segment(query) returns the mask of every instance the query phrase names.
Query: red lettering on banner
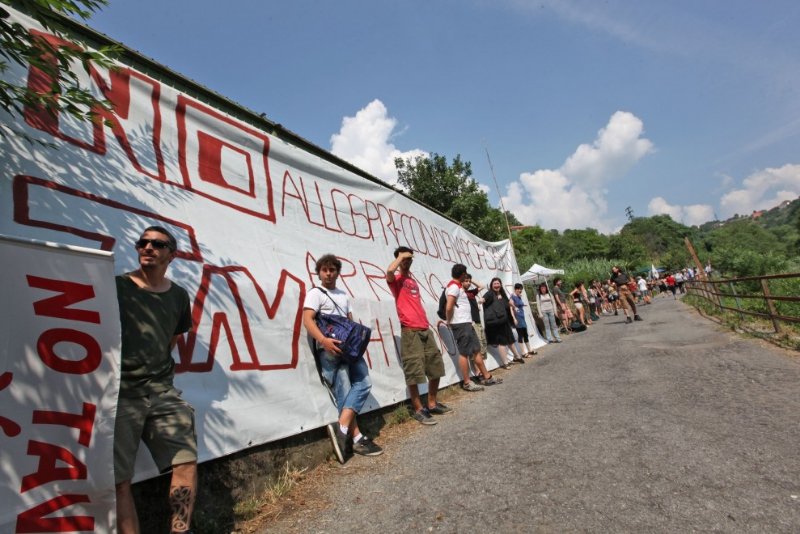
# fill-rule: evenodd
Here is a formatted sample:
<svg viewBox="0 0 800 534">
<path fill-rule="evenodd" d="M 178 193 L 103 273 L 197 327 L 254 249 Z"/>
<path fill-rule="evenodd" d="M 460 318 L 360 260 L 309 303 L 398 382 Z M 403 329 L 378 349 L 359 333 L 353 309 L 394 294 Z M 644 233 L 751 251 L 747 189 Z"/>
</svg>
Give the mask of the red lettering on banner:
<svg viewBox="0 0 800 534">
<path fill-rule="evenodd" d="M 78 494 L 62 494 L 21 513 L 17 516 L 16 533 L 21 534 L 27 534 L 47 532 L 70 532 L 95 531 L 95 519 L 90 516 L 70 516 L 47 518 L 46 516 L 73 505 L 90 502 L 88 495 Z"/>
<path fill-rule="evenodd" d="M 442 291 L 445 287 L 445 285 L 441 280 L 436 274 L 430 274 L 425 280 L 426 284 L 419 284 L 418 280 L 418 285 L 421 289 L 425 290 L 428 295 L 432 298 L 434 302 L 438 303 Z"/>
<path fill-rule="evenodd" d="M 220 113 L 216 110 L 179 94 L 176 109 L 176 119 L 178 130 L 178 158 L 183 181 L 178 185 L 220 204 L 249 215 L 272 222 L 276 220 L 273 205 L 273 196 L 268 159 L 270 143 L 267 136 Z M 223 149 L 229 156 L 229 165 L 223 165 Z M 244 182 L 244 186 L 237 185 L 237 182 Z"/>
<path fill-rule="evenodd" d="M 251 197 L 255 197 L 255 179 L 253 173 L 253 165 L 249 153 L 221 139 L 216 138 L 199 130 L 198 137 L 200 160 L 198 164 L 198 172 L 201 179 L 221 187 L 233 190 Z M 231 150 L 244 158 L 248 172 L 247 189 L 242 188 L 227 182 L 222 172 L 223 165 L 222 163 L 223 149 Z"/>
<path fill-rule="evenodd" d="M 70 234 L 88 240 L 96 241 L 102 250 L 111 251 L 117 240 L 110 235 L 63 224 L 61 222 L 49 221 L 33 218 L 30 212 L 32 204 L 30 200 L 31 191 L 40 188 L 40 192 L 47 192 L 56 197 L 64 194 L 66 199 L 51 199 L 56 203 L 72 202 L 76 199 L 87 201 L 86 213 L 96 213 L 98 205 L 124 211 L 139 216 L 146 221 L 158 221 L 178 235 L 185 234 L 190 249 L 181 248 L 181 240 L 176 254 L 178 258 L 190 261 L 202 261 L 202 254 L 192 226 L 152 212 L 133 207 L 89 193 L 80 191 L 36 177 L 24 175 L 15 175 L 13 185 L 14 211 L 14 221 L 22 225 L 49 229 Z M 92 221 L 86 220 L 87 226 Z M 46 214 L 53 215 L 52 211 Z"/>
<path fill-rule="evenodd" d="M 87 467 L 75 455 L 68 450 L 60 446 L 32 440 L 28 444 L 27 455 L 32 456 L 40 456 L 36 472 L 23 477 L 20 490 L 21 494 L 44 484 L 62 480 L 85 480 L 87 476 Z M 68 467 L 58 467 L 59 463 L 68 465 Z"/>
<path fill-rule="evenodd" d="M 60 131 L 59 124 L 59 114 L 57 106 L 35 103 L 29 103 L 24 106 L 23 115 L 26 123 L 30 126 L 84 149 L 100 154 L 105 154 L 106 149 L 103 135 L 102 124 L 97 115 L 91 120 L 93 131 L 93 143 L 90 144 L 83 140 L 69 136 Z M 51 53 L 44 53 L 39 59 L 40 63 L 48 65 L 48 72 L 33 63 L 29 64 L 27 87 L 31 92 L 42 95 L 49 94 L 54 87 L 60 87 L 59 79 L 52 77 L 51 72 L 57 74 L 60 70 L 56 56 Z M 76 44 L 62 39 L 54 35 L 31 29 L 30 34 L 42 43 L 41 47 L 56 49 L 62 48 L 81 49 Z"/>
<path fill-rule="evenodd" d="M 100 324 L 100 312 L 77 309 L 68 309 L 72 305 L 95 297 L 94 289 L 91 285 L 27 275 L 26 277 L 29 287 L 61 293 L 52 297 L 34 302 L 33 307 L 36 315 L 86 322 Z"/>
<path fill-rule="evenodd" d="M 395 350 L 395 356 L 399 361 L 401 357 L 401 351 L 398 345 L 398 341 L 399 337 L 395 333 L 394 325 L 393 321 L 389 318 L 389 325 L 392 338 Z"/>
<path fill-rule="evenodd" d="M 372 229 L 373 223 L 378 223 L 379 226 L 382 226 L 378 204 L 370 200 L 365 200 L 365 207 L 367 222 L 370 227 L 370 232 L 373 237 L 373 241 L 375 238 L 375 233 Z M 384 229 L 383 234 L 385 243 L 388 244 L 388 240 L 386 238 L 385 231 Z"/>
<path fill-rule="evenodd" d="M 0 427 L 6 436 L 11 437 L 15 437 L 21 433 L 21 428 L 19 424 L 5 417 L 0 416 Z M 0 390 L 2 390 L 9 386 L 13 378 L 13 373 L 9 372 L 0 373 Z"/>
<path fill-rule="evenodd" d="M 91 439 L 96 411 L 96 405 L 84 402 L 82 408 L 82 413 L 78 414 L 65 412 L 34 410 L 32 420 L 33 424 L 59 425 L 73 428 L 79 431 L 78 443 L 85 447 L 89 446 Z"/>
<path fill-rule="evenodd" d="M 388 357 L 388 354 L 385 346 L 384 337 L 380 329 L 380 320 L 376 317 L 374 320 L 375 326 L 372 330 L 372 336 L 370 339 L 370 343 L 367 347 L 366 353 L 367 359 L 370 369 L 374 368 L 373 367 L 370 350 L 371 345 L 376 342 L 380 343 L 381 351 L 382 349 L 385 365 L 389 368 L 390 364 Z M 376 333 L 378 337 L 375 337 Z"/>
<path fill-rule="evenodd" d="M 304 190 L 302 195 L 288 170 L 284 174 L 282 187 L 283 195 L 282 193 L 281 211 L 281 215 L 285 217 L 286 197 L 293 198 L 299 201 L 305 214 L 307 220 L 313 224 L 316 224 L 311 221 L 308 206 L 304 196 L 305 192 Z M 287 186 L 287 182 L 291 185 L 294 191 L 294 194 L 288 192 Z"/>
<path fill-rule="evenodd" d="M 135 169 L 140 173 L 150 178 L 163 182 L 167 180 L 161 145 L 161 132 L 162 124 L 160 104 L 160 83 L 142 74 L 127 68 L 116 67 L 108 71 L 109 82 L 103 79 L 102 75 L 94 66 L 90 64 L 90 75 L 113 109 L 109 111 L 97 105 L 94 110 L 110 127 L 120 146 Z M 148 85 L 150 89 L 150 101 L 151 115 L 134 125 L 123 126 L 123 122 L 127 123 L 131 115 L 131 80 Z M 145 168 L 135 154 L 134 147 L 144 145 L 134 136 L 141 135 L 134 129 L 138 125 L 148 129 L 152 127 L 152 135 L 148 135 L 156 165 L 155 173 Z M 104 131 L 100 123 L 99 137 L 104 146 Z M 147 108 L 143 105 L 136 108 L 139 114 Z M 130 142 L 129 133 L 134 137 L 134 143 Z"/>
<path fill-rule="evenodd" d="M 275 295 L 271 303 L 248 269 L 239 266 L 219 267 L 204 265 L 201 283 L 192 309 L 193 327 L 187 336 L 179 338 L 178 343 L 179 364 L 175 367 L 177 372 L 208 372 L 212 370 L 221 333 L 225 334 L 233 359 L 230 371 L 287 369 L 296 367 L 299 355 L 300 326 L 302 321 L 302 305 L 305 294 L 305 286 L 299 278 L 285 270 L 281 271 Z M 235 278 L 243 276 L 255 293 L 260 304 L 270 320 L 275 318 L 280 308 L 288 281 L 293 281 L 299 288 L 299 300 L 293 308 L 294 314 L 290 349 L 292 355 L 283 362 L 275 363 L 261 362 L 265 355 L 274 357 L 276 351 L 274 346 L 269 352 L 259 354 L 252 334 L 247 310 L 253 308 L 242 301 L 239 285 Z M 209 312 L 208 297 L 212 280 L 215 276 L 220 278 L 225 282 L 237 309 L 241 332 L 245 346 L 241 351 L 234 342 L 236 338 L 230 325 L 230 319 L 225 312 Z M 209 350 L 205 361 L 193 361 L 193 353 L 196 345 L 198 329 L 202 326 L 204 316 L 211 316 L 211 329 Z M 219 301 L 218 294 L 211 301 Z M 242 356 L 246 353 L 248 360 Z"/>
<path fill-rule="evenodd" d="M 44 364 L 56 371 L 69 374 L 87 374 L 96 370 L 100 365 L 102 358 L 102 353 L 99 343 L 90 335 L 81 331 L 65 328 L 53 328 L 42 333 L 39 337 L 37 344 L 37 350 L 40 358 Z M 60 357 L 53 348 L 60 343 L 71 343 L 82 346 L 86 354 L 78 360 L 71 360 Z"/>
<path fill-rule="evenodd" d="M 385 269 L 377 265 L 362 260 L 360 262 L 361 270 L 368 283 L 370 288 L 378 301 L 382 300 L 379 293 L 393 296 L 386 282 L 386 273 Z"/>
</svg>

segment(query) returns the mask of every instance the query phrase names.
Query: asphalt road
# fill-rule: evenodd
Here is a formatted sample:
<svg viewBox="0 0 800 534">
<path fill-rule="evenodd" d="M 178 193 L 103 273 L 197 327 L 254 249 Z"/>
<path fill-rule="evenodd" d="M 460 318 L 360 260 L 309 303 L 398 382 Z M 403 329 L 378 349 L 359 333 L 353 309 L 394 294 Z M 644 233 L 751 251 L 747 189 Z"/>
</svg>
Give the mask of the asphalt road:
<svg viewBox="0 0 800 534">
<path fill-rule="evenodd" d="M 641 309 L 644 322 L 627 325 L 621 315 L 604 317 L 586 332 L 565 337 L 565 343 L 544 347 L 533 361 L 499 373 L 506 382 L 483 392 L 468 394 L 454 403 L 457 412 L 439 418 L 438 426 L 420 427 L 403 440 L 393 440 L 385 455 L 375 458 L 356 457 L 326 482 L 322 491 L 330 507 L 300 512 L 269 526 L 265 532 L 388 532 L 800 532 L 800 355 L 726 332 L 678 301 L 667 298 Z"/>
</svg>

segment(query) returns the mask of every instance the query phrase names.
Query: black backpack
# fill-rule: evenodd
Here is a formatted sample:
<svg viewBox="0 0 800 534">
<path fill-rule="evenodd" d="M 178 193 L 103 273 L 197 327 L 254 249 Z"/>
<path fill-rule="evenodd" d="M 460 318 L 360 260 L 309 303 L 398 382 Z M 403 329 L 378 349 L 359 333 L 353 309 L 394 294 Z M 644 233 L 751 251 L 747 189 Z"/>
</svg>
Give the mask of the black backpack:
<svg viewBox="0 0 800 534">
<path fill-rule="evenodd" d="M 437 314 L 441 320 L 446 320 L 446 315 L 447 297 L 446 292 L 448 287 L 453 284 L 455 284 L 458 282 L 451 281 L 447 285 L 442 291 L 440 296 Z M 455 307 L 458 307 L 457 303 Z"/>
</svg>

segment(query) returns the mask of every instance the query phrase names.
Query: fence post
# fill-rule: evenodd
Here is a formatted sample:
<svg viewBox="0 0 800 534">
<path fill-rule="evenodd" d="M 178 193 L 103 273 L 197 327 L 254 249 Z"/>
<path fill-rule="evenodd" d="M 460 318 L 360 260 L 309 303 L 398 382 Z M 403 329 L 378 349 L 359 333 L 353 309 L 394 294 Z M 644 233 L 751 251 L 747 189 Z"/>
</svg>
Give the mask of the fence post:
<svg viewBox="0 0 800 534">
<path fill-rule="evenodd" d="M 769 291 L 767 280 L 761 278 L 761 283 L 762 289 L 770 316 L 771 317 L 775 333 L 781 333 L 780 325 L 776 317 L 777 313 Z"/>
<path fill-rule="evenodd" d="M 740 319 L 744 321 L 744 315 L 741 311 L 741 302 L 736 292 L 734 285 L 732 281 L 729 281 L 728 284 L 733 296 L 734 296 L 737 308 L 737 310 L 739 310 Z"/>
</svg>

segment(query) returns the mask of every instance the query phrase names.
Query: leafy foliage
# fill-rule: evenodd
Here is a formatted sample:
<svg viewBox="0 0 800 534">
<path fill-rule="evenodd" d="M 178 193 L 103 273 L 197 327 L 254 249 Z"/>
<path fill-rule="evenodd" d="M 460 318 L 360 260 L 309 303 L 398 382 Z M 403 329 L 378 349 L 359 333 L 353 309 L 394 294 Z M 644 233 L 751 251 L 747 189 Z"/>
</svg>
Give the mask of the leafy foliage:
<svg viewBox="0 0 800 534">
<path fill-rule="evenodd" d="M 88 72 L 90 62 L 107 67 L 111 67 L 111 58 L 119 52 L 117 46 L 103 47 L 96 51 L 86 50 L 78 46 L 66 46 L 51 41 L 34 32 L 30 32 L 20 24 L 10 21 L 8 12 L 0 6 L 0 73 L 6 73 L 13 63 L 26 68 L 30 66 L 41 71 L 45 79 L 58 80 L 45 90 L 31 88 L 25 85 L 0 79 L 0 107 L 7 112 L 22 114 L 25 107 L 37 110 L 42 110 L 54 117 L 61 111 L 81 120 L 93 120 L 97 114 L 98 106 L 106 110 L 110 109 L 110 103 L 95 98 L 89 90 L 81 86 L 77 74 L 70 66 L 77 62 Z M 69 41 L 61 32 L 55 14 L 76 16 L 85 19 L 102 6 L 106 4 L 106 0 L 28 0 L 19 3 L 26 12 L 35 19 L 49 32 L 64 40 Z M 5 126 L 0 132 L 22 134 Z M 6 0 L 0 0 L 5 4 L 11 4 Z"/>
<path fill-rule="evenodd" d="M 398 183 L 402 185 L 412 198 L 449 217 L 474 234 L 489 241 L 497 241 L 507 237 L 507 228 L 503 212 L 490 206 L 486 194 L 472 177 L 471 163 L 462 161 L 458 154 L 449 165 L 445 156 L 434 153 L 429 156 L 418 156 L 413 159 L 396 158 L 395 163 L 398 173 Z M 510 213 L 509 223 L 518 222 Z"/>
</svg>

